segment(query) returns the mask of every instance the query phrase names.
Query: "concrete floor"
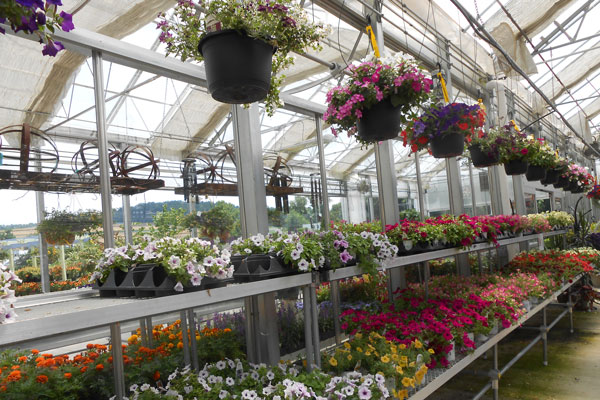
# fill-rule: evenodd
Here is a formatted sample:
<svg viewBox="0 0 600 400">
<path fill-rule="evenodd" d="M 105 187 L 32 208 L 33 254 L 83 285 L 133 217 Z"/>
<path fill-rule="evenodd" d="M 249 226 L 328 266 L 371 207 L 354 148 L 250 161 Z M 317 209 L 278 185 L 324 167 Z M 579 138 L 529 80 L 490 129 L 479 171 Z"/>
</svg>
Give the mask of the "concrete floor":
<svg viewBox="0 0 600 400">
<path fill-rule="evenodd" d="M 542 366 L 542 345 L 541 340 L 501 378 L 499 385 L 499 398 L 509 400 L 600 400 L 600 311 L 590 312 L 574 312 L 575 334 L 569 334 L 569 321 L 568 314 L 549 332 L 548 366 Z M 458 375 L 429 398 L 436 400 L 470 400 L 490 379 L 466 372 Z M 535 337 L 535 332 L 524 330 L 517 330 L 499 344 L 499 363 L 500 369 L 515 355 L 530 342 L 529 338 Z M 488 371 L 491 367 L 491 351 L 487 360 L 481 358 L 469 366 L 470 370 Z M 548 309 L 548 324 L 561 311 L 557 309 Z M 539 325 L 542 317 L 535 316 L 527 325 Z M 483 398 L 492 399 L 491 389 Z"/>
</svg>

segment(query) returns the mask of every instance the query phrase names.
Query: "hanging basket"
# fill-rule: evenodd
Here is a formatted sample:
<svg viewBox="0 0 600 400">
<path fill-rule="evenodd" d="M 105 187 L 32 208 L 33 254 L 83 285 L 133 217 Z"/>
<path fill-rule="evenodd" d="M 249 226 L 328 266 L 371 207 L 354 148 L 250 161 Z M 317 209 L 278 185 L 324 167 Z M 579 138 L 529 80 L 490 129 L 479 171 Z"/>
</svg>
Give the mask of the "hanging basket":
<svg viewBox="0 0 600 400">
<path fill-rule="evenodd" d="M 526 177 L 528 181 L 536 181 L 544 179 L 546 176 L 546 169 L 542 167 L 529 164 L 526 173 Z"/>
<path fill-rule="evenodd" d="M 547 185 L 555 184 L 558 182 L 559 176 L 559 171 L 552 169 L 550 169 L 546 171 L 546 177 L 540 181 L 542 184 Z"/>
<path fill-rule="evenodd" d="M 53 235 L 45 233 L 43 236 L 46 242 L 50 245 L 56 246 L 61 245 L 70 245 L 74 243 L 75 239 L 75 234 Z"/>
<path fill-rule="evenodd" d="M 568 187 L 568 190 L 572 193 L 583 193 L 584 191 L 583 187 L 579 186 L 577 182 L 578 181 L 571 181 Z"/>
<path fill-rule="evenodd" d="M 507 175 L 518 175 L 526 173 L 528 168 L 528 164 L 527 161 L 521 160 L 512 160 L 512 161 L 505 163 L 504 164 L 504 168 Z"/>
<path fill-rule="evenodd" d="M 461 132 L 450 132 L 436 137 L 430 141 L 430 148 L 434 158 L 449 158 L 462 155 L 464 148 L 464 134 Z"/>
<path fill-rule="evenodd" d="M 402 106 L 394 107 L 390 99 L 386 99 L 381 101 L 370 108 L 363 110 L 363 116 L 357 121 L 358 135 L 363 141 L 370 142 L 377 142 L 392 139 L 398 136 L 400 129 Z"/>
<path fill-rule="evenodd" d="M 567 177 L 563 177 L 559 175 L 557 182 L 554 185 L 555 188 L 565 188 L 566 191 L 566 189 L 570 184 L 570 179 Z"/>
<path fill-rule="evenodd" d="M 271 76 L 272 58 L 275 48 L 264 41 L 252 38 L 235 30 L 224 30 L 207 34 L 199 43 L 198 49 L 204 60 L 208 89 L 214 99 L 220 102 L 232 104 L 244 104 L 259 101 L 265 98 L 270 88 Z"/>
<path fill-rule="evenodd" d="M 492 166 L 498 164 L 499 160 L 499 156 L 497 153 L 491 152 L 486 153 L 482 151 L 479 145 L 473 145 L 469 147 L 471 159 L 474 167 L 478 168 L 482 168 Z"/>
</svg>

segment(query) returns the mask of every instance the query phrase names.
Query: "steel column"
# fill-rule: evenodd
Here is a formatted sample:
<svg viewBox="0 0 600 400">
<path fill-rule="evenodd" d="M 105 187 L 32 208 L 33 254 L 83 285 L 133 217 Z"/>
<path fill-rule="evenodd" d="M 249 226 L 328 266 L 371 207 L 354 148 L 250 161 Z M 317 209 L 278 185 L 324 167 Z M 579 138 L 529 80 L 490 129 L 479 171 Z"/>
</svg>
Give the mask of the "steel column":
<svg viewBox="0 0 600 400">
<path fill-rule="evenodd" d="M 498 344 L 493 345 L 493 371 L 492 373 L 496 375 L 492 377 L 492 380 L 493 400 L 498 400 L 499 392 L 498 394 L 499 388 L 499 381 L 500 375 L 498 372 L 499 365 L 498 364 Z"/>
<path fill-rule="evenodd" d="M 183 353 L 184 363 L 185 366 L 191 366 L 190 350 L 189 347 L 190 347 L 187 334 L 188 332 L 188 326 L 186 312 L 184 311 L 180 311 L 180 326 L 182 334 Z"/>
<path fill-rule="evenodd" d="M 120 323 L 117 322 L 110 325 L 110 332 L 112 348 L 111 350 L 113 359 L 112 367 L 113 366 L 115 393 L 115 399 L 122 400 L 126 394 L 125 387 L 124 369 L 122 348 Z"/>
<path fill-rule="evenodd" d="M 327 230 L 330 222 L 330 215 L 327 180 L 327 172 L 325 163 L 324 146 L 322 128 L 322 116 L 319 114 L 315 114 L 315 119 L 317 142 L 318 148 L 320 177 L 322 196 L 322 214 L 321 229 Z"/>
<path fill-rule="evenodd" d="M 10 248 L 9 251 L 9 261 L 10 271 L 14 273 L 15 269 L 14 258 L 14 252 L 12 248 Z"/>
<path fill-rule="evenodd" d="M 320 340 L 318 320 L 318 312 L 319 310 L 317 302 L 316 291 L 317 286 L 314 282 L 309 288 L 310 292 L 310 297 L 312 320 L 312 327 L 313 341 L 314 362 L 317 367 L 321 369 L 320 344 Z"/>
<path fill-rule="evenodd" d="M 128 244 L 133 244 L 132 221 L 131 209 L 130 202 L 130 195 L 122 195 L 122 200 L 123 222 L 123 226 L 125 241 Z"/>
<path fill-rule="evenodd" d="M 312 326 L 311 297 L 310 293 L 311 289 L 310 284 L 302 288 L 303 294 L 303 304 L 304 322 L 305 346 L 307 369 L 309 372 L 312 371 L 314 363 L 314 352 L 313 339 Z"/>
<path fill-rule="evenodd" d="M 547 320 L 546 307 L 544 307 L 542 311 L 543 321 L 541 329 L 542 330 L 543 352 L 543 365 L 546 366 L 548 365 L 548 344 L 547 331 L 548 333 Z"/>
<path fill-rule="evenodd" d="M 66 281 L 67 279 L 66 263 L 65 256 L 65 250 L 64 245 L 60 245 L 59 248 L 59 255 L 61 266 L 61 276 L 63 281 Z"/>
<path fill-rule="evenodd" d="M 198 347 L 197 343 L 196 334 L 196 322 L 194 313 L 192 309 L 187 310 L 188 326 L 190 334 L 190 353 L 192 366 L 195 371 L 199 371 Z"/>
<path fill-rule="evenodd" d="M 340 313 L 340 303 L 339 280 L 334 280 L 330 282 L 330 293 L 332 304 L 332 308 L 334 319 L 335 342 L 338 347 L 341 343 L 341 327 L 339 317 Z"/>
<path fill-rule="evenodd" d="M 98 153 L 100 181 L 100 191 L 102 207 L 104 243 L 105 248 L 114 247 L 111 188 L 109 163 L 108 154 L 108 143 L 106 133 L 105 99 L 104 90 L 104 81 L 102 59 L 102 53 L 95 50 L 92 53 L 93 75 L 97 133 L 98 137 Z"/>
<path fill-rule="evenodd" d="M 42 293 L 50 293 L 50 278 L 48 260 L 48 246 L 42 234 L 38 234 L 39 246 L 39 250 Z M 39 224 L 45 217 L 44 192 L 36 191 L 37 220 Z"/>
</svg>

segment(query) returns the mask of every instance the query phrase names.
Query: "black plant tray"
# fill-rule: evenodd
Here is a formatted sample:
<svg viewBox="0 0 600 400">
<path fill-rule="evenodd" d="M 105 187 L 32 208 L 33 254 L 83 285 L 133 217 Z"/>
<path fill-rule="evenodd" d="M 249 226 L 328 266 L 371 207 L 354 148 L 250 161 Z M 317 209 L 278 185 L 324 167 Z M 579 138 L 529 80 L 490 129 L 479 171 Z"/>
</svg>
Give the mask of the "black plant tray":
<svg viewBox="0 0 600 400">
<path fill-rule="evenodd" d="M 242 260 L 242 261 L 237 269 L 234 273 L 234 278 L 235 282 L 248 282 L 295 274 L 297 271 L 290 266 L 284 264 L 280 258 L 270 254 L 251 254 Z"/>
</svg>

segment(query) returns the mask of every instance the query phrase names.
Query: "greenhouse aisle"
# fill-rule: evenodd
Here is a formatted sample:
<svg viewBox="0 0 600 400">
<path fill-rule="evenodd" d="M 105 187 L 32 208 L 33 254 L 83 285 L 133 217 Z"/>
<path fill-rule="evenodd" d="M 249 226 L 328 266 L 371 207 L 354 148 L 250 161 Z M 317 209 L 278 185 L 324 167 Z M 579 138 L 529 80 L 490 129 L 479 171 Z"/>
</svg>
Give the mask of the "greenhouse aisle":
<svg viewBox="0 0 600 400">
<path fill-rule="evenodd" d="M 591 312 L 575 311 L 574 316 L 575 334 L 569 334 L 569 318 L 563 318 L 549 334 L 549 365 L 545 368 L 542 363 L 542 347 L 541 342 L 535 345 L 533 349 L 514 365 L 500 380 L 499 398 L 506 400 L 587 400 L 599 398 L 600 386 L 600 311 Z M 488 382 L 487 378 L 464 373 L 457 376 L 433 396 L 437 400 L 469 399 Z M 510 335 L 499 348 L 499 362 L 500 368 L 524 347 L 535 334 L 530 331 L 519 330 Z M 491 361 L 489 357 L 488 360 L 481 359 L 472 364 L 472 370 L 478 369 L 484 371 L 490 369 Z M 548 310 L 549 321 L 560 310 Z M 528 325 L 540 324 L 541 318 L 535 317 Z M 490 390 L 483 399 L 492 399 L 492 394 Z"/>
</svg>

